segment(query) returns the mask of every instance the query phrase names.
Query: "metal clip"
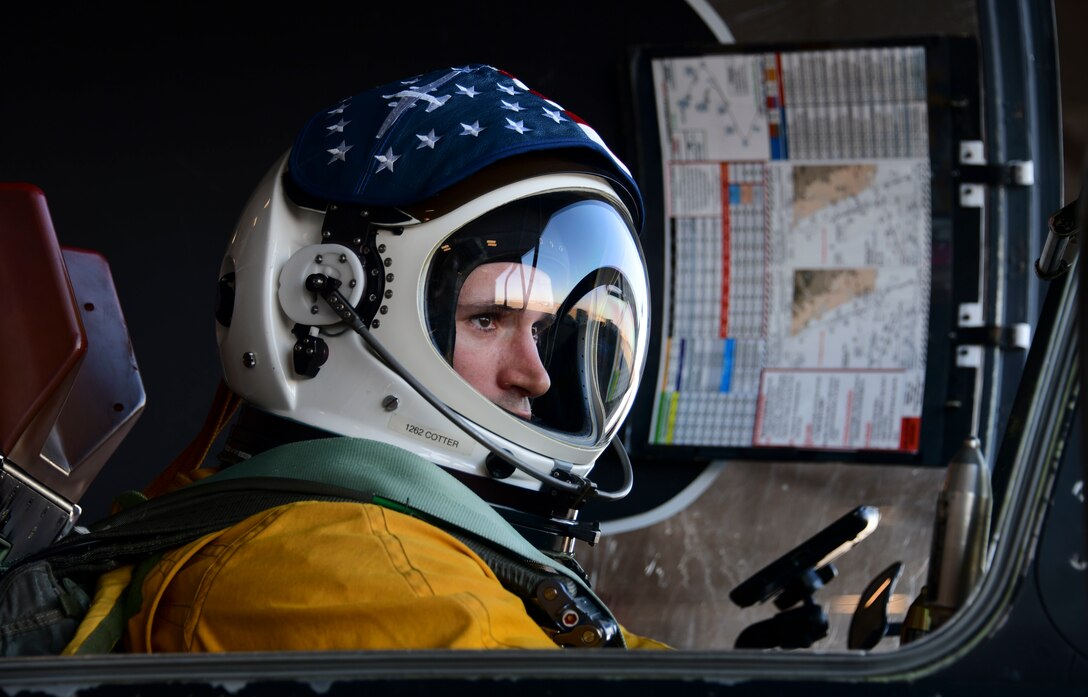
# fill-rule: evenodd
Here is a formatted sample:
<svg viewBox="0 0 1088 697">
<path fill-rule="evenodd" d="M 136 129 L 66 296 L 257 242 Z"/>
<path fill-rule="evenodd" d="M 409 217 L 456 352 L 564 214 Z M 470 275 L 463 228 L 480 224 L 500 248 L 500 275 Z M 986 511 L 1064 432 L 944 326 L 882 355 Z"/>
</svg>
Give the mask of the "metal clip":
<svg viewBox="0 0 1088 697">
<path fill-rule="evenodd" d="M 960 182 L 959 192 L 960 206 L 967 208 L 982 208 L 984 204 L 985 186 L 1032 186 L 1034 182 L 1034 165 L 1032 160 L 1011 160 L 1002 164 L 987 164 L 982 141 L 961 141 L 959 149 L 959 161 L 953 176 Z"/>
<path fill-rule="evenodd" d="M 592 648 L 608 645 L 614 642 L 619 634 L 618 625 L 610 618 L 585 599 L 573 595 L 564 583 L 557 578 L 549 578 L 540 582 L 535 589 L 533 599 L 538 607 L 550 618 L 556 632 L 552 639 L 559 645 L 570 647 Z"/>
<path fill-rule="evenodd" d="M 995 186 L 1030 186 L 1034 184 L 1034 163 L 1030 160 L 1011 160 L 1005 163 L 997 164 L 987 164 L 983 145 L 981 141 L 961 141 L 959 152 L 959 164 L 956 175 L 961 182 L 983 184 Z"/>
<path fill-rule="evenodd" d="M 1072 265 L 1072 257 L 1075 256 L 1080 211 L 1079 198 L 1066 205 L 1048 219 L 1048 235 L 1039 258 L 1035 263 L 1036 276 L 1044 280 L 1051 280 L 1065 273 Z"/>
</svg>

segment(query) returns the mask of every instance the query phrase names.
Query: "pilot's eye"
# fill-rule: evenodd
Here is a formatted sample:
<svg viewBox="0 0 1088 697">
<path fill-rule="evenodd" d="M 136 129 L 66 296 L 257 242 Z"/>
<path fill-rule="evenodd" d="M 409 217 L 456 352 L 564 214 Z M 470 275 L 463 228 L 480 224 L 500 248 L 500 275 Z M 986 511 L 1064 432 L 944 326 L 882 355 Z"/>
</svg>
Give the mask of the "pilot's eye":
<svg viewBox="0 0 1088 697">
<path fill-rule="evenodd" d="M 489 331 L 494 329 L 496 323 L 494 314 L 481 314 L 470 317 L 469 322 L 476 328 L 485 331 Z"/>
</svg>

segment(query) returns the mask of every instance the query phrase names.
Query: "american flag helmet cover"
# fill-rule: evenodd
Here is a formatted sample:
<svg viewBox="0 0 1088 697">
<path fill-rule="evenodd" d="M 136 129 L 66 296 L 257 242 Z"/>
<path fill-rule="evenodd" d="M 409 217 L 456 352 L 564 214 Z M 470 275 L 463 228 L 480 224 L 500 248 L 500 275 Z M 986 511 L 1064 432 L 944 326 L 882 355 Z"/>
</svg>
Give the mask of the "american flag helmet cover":
<svg viewBox="0 0 1088 697">
<path fill-rule="evenodd" d="M 295 138 L 287 168 L 295 184 L 308 195 L 331 203 L 386 207 L 402 206 L 427 199 L 498 161 L 528 153 L 567 150 L 591 158 L 632 197 L 636 222 L 642 220 L 642 197 L 628 167 L 617 158 L 592 127 L 554 101 L 533 90 L 511 74 L 487 65 L 478 64 L 442 69 L 376 87 L 347 98 L 314 114 Z"/>
</svg>

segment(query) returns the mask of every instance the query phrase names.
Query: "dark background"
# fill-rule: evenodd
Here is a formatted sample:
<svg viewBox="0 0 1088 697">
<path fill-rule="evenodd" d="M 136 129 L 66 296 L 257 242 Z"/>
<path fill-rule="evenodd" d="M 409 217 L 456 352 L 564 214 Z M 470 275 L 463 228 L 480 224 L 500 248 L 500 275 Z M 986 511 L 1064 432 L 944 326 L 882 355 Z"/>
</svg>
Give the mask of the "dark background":
<svg viewBox="0 0 1088 697">
<path fill-rule="evenodd" d="M 109 261 L 147 394 L 146 410 L 81 502 L 85 520 L 96 520 L 120 490 L 143 487 L 180 452 L 201 427 L 220 375 L 214 332 L 213 306 L 220 260 L 238 215 L 250 192 L 312 113 L 364 89 L 431 69 L 472 62 L 488 63 L 511 73 L 588 121 L 626 162 L 634 164 L 624 110 L 627 47 L 646 43 L 713 40 L 713 35 L 684 1 L 655 1 L 652 14 L 622 3 L 576 2 L 519 3 L 487 1 L 469 3 L 343 3 L 267 4 L 153 3 L 129 7 L 96 3 L 65 5 L 19 3 L 4 8 L 0 28 L 0 181 L 24 181 L 44 190 L 60 244 L 98 251 Z"/>
</svg>

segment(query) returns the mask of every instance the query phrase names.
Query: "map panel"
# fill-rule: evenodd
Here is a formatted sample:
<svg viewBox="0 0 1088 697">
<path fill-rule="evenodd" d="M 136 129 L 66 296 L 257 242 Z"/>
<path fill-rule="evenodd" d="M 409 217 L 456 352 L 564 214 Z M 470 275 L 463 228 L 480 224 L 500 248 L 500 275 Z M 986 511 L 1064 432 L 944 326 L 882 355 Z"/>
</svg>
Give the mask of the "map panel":
<svg viewBox="0 0 1088 697">
<path fill-rule="evenodd" d="M 704 446 L 918 451 L 929 319 L 931 220 L 924 48 L 888 48 L 664 58 L 653 61 L 666 196 L 664 333 L 650 443 Z"/>
</svg>

